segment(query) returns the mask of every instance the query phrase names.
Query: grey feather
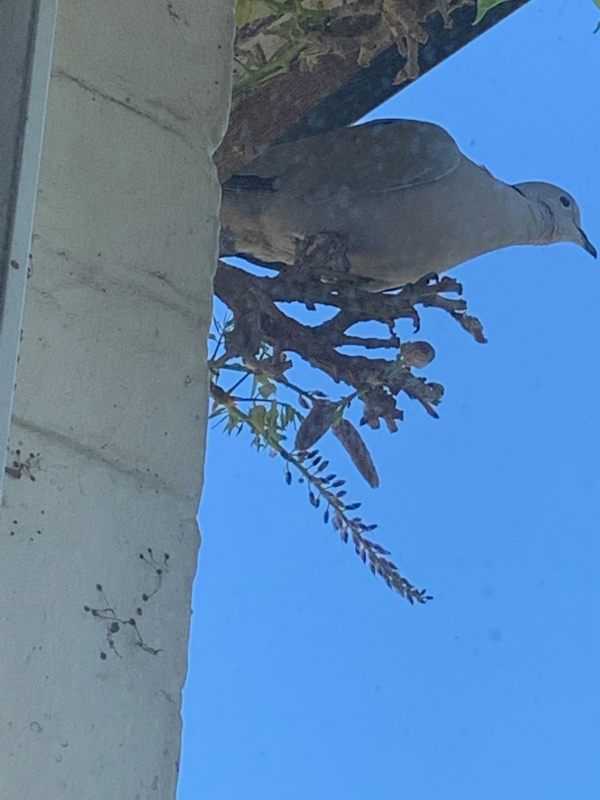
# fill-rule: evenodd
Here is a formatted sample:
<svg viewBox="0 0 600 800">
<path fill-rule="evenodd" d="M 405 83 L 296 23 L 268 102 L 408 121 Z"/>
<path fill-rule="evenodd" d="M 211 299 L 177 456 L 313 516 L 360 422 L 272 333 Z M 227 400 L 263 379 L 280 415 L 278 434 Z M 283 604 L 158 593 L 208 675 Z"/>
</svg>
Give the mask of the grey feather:
<svg viewBox="0 0 600 800">
<path fill-rule="evenodd" d="M 312 234 L 330 232 L 345 239 L 351 272 L 369 280 L 374 290 L 397 286 L 432 272 L 442 272 L 483 253 L 516 244 L 546 244 L 559 241 L 574 241 L 595 256 L 595 250 L 581 229 L 578 205 L 566 191 L 547 183 L 533 182 L 512 186 L 501 181 L 462 154 L 452 137 L 442 128 L 431 123 L 408 120 L 385 120 L 338 130 L 268 148 L 243 171 L 224 184 L 221 220 L 223 233 L 221 255 L 244 254 L 263 263 L 293 264 L 297 243 Z"/>
</svg>

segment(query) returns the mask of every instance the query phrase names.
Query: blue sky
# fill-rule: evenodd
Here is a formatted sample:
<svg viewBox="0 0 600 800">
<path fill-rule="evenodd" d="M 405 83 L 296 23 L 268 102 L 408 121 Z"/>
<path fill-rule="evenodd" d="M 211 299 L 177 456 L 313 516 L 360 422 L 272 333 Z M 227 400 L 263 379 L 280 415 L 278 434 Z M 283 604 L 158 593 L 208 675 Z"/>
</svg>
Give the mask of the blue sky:
<svg viewBox="0 0 600 800">
<path fill-rule="evenodd" d="M 369 431 L 365 435 L 379 467 L 382 487 L 373 491 L 362 482 L 332 436 L 322 442 L 337 471 L 348 477 L 352 497 L 363 501 L 364 519 L 381 524 L 376 534 L 410 579 L 436 597 L 428 606 L 412 607 L 376 580 L 309 505 L 301 486 L 286 487 L 280 462 L 250 449 L 246 437 L 228 439 L 218 430 L 210 433 L 201 520 L 203 541 L 195 590 L 189 676 L 185 692 L 183 753 L 178 798 L 285 800 L 362 800 L 366 797 L 478 799 L 592 797 L 600 793 L 600 627 L 599 423 L 596 405 L 599 389 L 600 265 L 572 244 L 535 248 L 514 248 L 482 257 L 458 269 L 470 310 L 482 319 L 490 343 L 479 346 L 442 313 L 425 312 L 420 336 L 434 343 L 438 355 L 426 374 L 447 387 L 438 422 L 407 399 L 405 421 L 396 435 Z M 563 186 L 578 199 L 589 238 L 600 247 L 600 102 L 600 34 L 592 35 L 600 14 L 590 0 L 535 0 L 370 115 L 432 120 L 449 129 L 465 153 L 506 181 L 547 180 Z"/>
</svg>

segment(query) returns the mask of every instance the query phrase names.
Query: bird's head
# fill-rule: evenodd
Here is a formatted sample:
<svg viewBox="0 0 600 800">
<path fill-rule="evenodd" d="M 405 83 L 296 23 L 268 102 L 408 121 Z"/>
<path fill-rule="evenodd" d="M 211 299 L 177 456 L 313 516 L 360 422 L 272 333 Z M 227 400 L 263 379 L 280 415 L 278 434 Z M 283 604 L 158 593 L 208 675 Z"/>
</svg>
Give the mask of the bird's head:
<svg viewBox="0 0 600 800">
<path fill-rule="evenodd" d="M 527 182 L 514 185 L 515 189 L 531 202 L 532 207 L 540 212 L 540 217 L 550 226 L 548 242 L 568 241 L 579 245 L 595 258 L 597 257 L 597 251 L 588 238 L 581 226 L 580 211 L 576 202 L 570 194 L 561 188 L 545 182 Z"/>
</svg>

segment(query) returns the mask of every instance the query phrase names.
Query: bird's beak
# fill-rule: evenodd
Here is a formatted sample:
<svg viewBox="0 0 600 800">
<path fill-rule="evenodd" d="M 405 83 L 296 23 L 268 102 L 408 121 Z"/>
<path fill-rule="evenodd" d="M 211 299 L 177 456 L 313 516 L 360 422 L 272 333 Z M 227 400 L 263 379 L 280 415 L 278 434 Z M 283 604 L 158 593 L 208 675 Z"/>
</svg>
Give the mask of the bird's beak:
<svg viewBox="0 0 600 800">
<path fill-rule="evenodd" d="M 595 258 L 597 258 L 597 250 L 590 241 L 584 231 L 580 228 L 578 228 L 579 233 L 581 238 L 581 246 L 591 255 Z"/>
</svg>

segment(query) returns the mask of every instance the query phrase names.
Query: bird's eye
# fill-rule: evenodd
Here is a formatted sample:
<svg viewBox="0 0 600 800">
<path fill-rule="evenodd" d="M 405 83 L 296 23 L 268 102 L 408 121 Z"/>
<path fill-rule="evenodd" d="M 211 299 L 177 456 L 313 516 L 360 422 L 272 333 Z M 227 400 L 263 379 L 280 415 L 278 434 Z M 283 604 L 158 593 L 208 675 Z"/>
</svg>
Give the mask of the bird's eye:
<svg viewBox="0 0 600 800">
<path fill-rule="evenodd" d="M 561 195 L 559 199 L 560 203 L 564 206 L 563 207 L 567 208 L 571 205 L 571 201 L 570 200 L 567 196 L 563 195 Z"/>
</svg>

